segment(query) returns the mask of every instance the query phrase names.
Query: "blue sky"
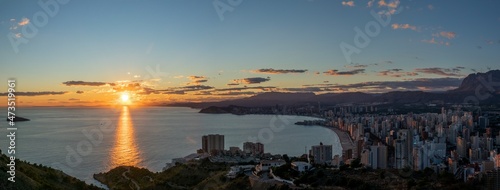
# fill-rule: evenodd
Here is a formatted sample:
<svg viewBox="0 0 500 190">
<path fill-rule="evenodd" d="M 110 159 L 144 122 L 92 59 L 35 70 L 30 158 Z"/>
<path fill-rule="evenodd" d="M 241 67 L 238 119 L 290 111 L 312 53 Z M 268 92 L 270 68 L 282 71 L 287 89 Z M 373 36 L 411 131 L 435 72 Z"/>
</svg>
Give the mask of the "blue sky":
<svg viewBox="0 0 500 190">
<path fill-rule="evenodd" d="M 242 0 L 240 4 L 232 5 L 227 0 L 211 1 L 193 1 L 185 0 L 163 1 L 137 1 L 133 0 L 107 1 L 90 0 L 86 1 L 43 1 L 57 4 L 59 9 L 52 17 L 35 1 L 14 1 L 0 0 L 0 79 L 15 78 L 19 81 L 18 90 L 28 92 L 50 91 L 67 92 L 64 97 L 82 96 L 89 93 L 74 94 L 75 91 L 116 93 L 121 90 L 109 85 L 91 85 L 83 83 L 67 86 L 62 82 L 73 81 L 115 83 L 121 85 L 140 83 L 136 94 L 146 94 L 144 88 L 152 89 L 159 98 L 167 96 L 176 100 L 191 99 L 229 98 L 258 93 L 268 90 L 256 87 L 272 87 L 272 91 L 309 91 L 317 93 L 352 91 L 381 92 L 391 90 L 447 90 L 469 73 L 497 69 L 500 56 L 500 2 L 493 0 L 470 1 L 464 0 L 413 0 L 358 0 L 350 1 L 332 0 L 254 1 Z M 351 62 L 347 62 L 341 47 L 342 42 L 353 45 L 357 26 L 365 33 L 365 26 L 376 21 L 372 11 L 379 17 L 391 20 L 387 26 L 380 26 L 380 31 L 370 38 L 370 43 L 351 56 Z M 410 87 L 406 84 L 398 88 L 350 88 L 349 85 L 372 81 L 395 81 L 436 80 L 445 78 L 457 79 L 446 85 Z M 39 30 L 32 36 L 22 30 L 30 25 Z M 157 69 L 165 74 L 154 77 L 148 72 L 148 68 Z M 236 88 L 228 94 L 217 94 L 216 89 Z M 19 41 L 23 39 L 28 40 L 14 48 L 10 40 Z M 217 9 L 231 8 L 219 17 Z M 48 15 L 46 25 L 41 15 Z M 196 85 L 204 87 L 189 91 Z M 85 99 L 90 102 L 94 96 L 90 96 Z M 275 69 L 266 72 L 258 69 Z M 304 89 L 316 84 L 316 88 Z M 46 97 L 35 100 L 43 101 Z"/>
</svg>

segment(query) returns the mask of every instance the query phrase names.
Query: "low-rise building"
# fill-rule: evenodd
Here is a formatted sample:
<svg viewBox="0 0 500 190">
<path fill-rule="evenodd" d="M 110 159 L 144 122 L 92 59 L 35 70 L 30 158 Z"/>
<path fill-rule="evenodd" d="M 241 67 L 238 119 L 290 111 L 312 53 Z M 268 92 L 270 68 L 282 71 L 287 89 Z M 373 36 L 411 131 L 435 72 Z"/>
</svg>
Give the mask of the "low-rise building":
<svg viewBox="0 0 500 190">
<path fill-rule="evenodd" d="M 312 165 L 306 162 L 298 161 L 297 162 L 293 162 L 291 163 L 292 169 L 293 169 L 299 172 L 303 172 L 307 171 L 311 169 Z"/>
<path fill-rule="evenodd" d="M 287 163 L 283 160 L 263 160 L 256 166 L 256 170 L 257 172 L 264 171 L 270 171 L 268 170 L 272 167 L 278 167 L 283 165 Z"/>
</svg>

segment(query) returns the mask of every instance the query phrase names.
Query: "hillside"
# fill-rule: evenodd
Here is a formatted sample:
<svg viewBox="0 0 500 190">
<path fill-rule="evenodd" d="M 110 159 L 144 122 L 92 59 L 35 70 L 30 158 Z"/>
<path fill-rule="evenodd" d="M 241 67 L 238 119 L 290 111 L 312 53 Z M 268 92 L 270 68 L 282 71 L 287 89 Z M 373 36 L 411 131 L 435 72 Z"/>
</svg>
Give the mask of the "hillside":
<svg viewBox="0 0 500 190">
<path fill-rule="evenodd" d="M 121 166 L 104 173 L 95 174 L 94 178 L 112 189 L 128 189 L 140 187 L 140 189 L 156 189 L 154 190 L 171 189 L 245 189 L 250 186 L 248 178 L 242 176 L 230 181 L 225 178 L 228 168 L 225 164 L 212 163 L 207 159 L 199 161 L 193 162 L 186 164 L 179 164 L 166 170 L 166 171 L 155 173 L 143 168 Z"/>
<path fill-rule="evenodd" d="M 11 176 L 6 172 L 10 169 L 6 167 L 10 159 L 6 155 L 2 154 L 0 149 L 0 189 L 10 189 L 15 190 L 20 189 L 24 190 L 39 189 L 64 190 L 97 190 L 102 189 L 93 185 L 89 185 L 82 181 L 66 174 L 61 171 L 53 169 L 49 167 L 41 165 L 34 164 L 16 159 L 16 172 L 15 183 L 9 182 L 7 178 Z"/>
</svg>

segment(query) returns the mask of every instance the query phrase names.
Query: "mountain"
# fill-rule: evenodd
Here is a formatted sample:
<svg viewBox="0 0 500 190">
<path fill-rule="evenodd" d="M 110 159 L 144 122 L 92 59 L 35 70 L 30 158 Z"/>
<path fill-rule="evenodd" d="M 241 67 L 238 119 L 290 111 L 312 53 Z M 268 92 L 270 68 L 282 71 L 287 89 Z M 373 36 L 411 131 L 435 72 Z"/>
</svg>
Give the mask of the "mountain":
<svg viewBox="0 0 500 190">
<path fill-rule="evenodd" d="M 347 103 L 375 103 L 394 104 L 398 105 L 403 104 L 419 103 L 423 104 L 428 103 L 462 103 L 466 102 L 470 103 L 491 104 L 500 102 L 500 70 L 492 70 L 485 73 L 473 73 L 464 78 L 461 84 L 455 89 L 442 92 L 408 91 L 395 91 L 378 94 L 365 93 L 361 92 L 333 93 L 320 94 L 308 93 L 299 93 L 271 92 L 263 93 L 250 97 L 232 100 L 228 100 L 219 102 L 187 103 L 176 104 L 176 106 L 186 106 L 196 108 L 206 108 L 211 106 L 222 107 L 230 106 L 259 107 L 281 105 L 317 105 L 319 102 L 322 105 L 333 105 Z M 217 111 L 215 107 L 211 107 L 212 111 Z"/>
<path fill-rule="evenodd" d="M 457 89 L 451 90 L 451 92 L 472 92 L 476 91 L 477 88 L 480 88 L 480 91 L 483 92 L 489 91 L 493 89 L 497 91 L 498 92 L 500 88 L 500 70 L 492 70 L 485 73 L 474 73 L 469 75 L 465 78 L 463 80 L 461 84 Z"/>
</svg>

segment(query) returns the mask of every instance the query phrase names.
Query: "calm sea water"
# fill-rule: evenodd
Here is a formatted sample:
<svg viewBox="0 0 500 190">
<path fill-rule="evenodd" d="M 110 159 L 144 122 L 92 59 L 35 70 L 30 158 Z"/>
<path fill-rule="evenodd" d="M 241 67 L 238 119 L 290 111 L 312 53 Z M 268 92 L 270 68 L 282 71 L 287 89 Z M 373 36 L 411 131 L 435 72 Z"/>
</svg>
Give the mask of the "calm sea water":
<svg viewBox="0 0 500 190">
<path fill-rule="evenodd" d="M 201 148 L 201 136 L 208 134 L 220 134 L 225 135 L 225 148 L 236 146 L 242 148 L 243 142 L 256 140 L 264 143 L 265 151 L 275 154 L 287 154 L 291 156 L 299 156 L 305 153 L 305 147 L 309 150 L 311 145 L 316 145 L 321 142 L 334 145 L 333 155 L 342 153 L 338 137 L 333 131 L 319 126 L 296 126 L 294 122 L 313 118 L 294 116 L 251 115 L 240 116 L 227 114 L 200 114 L 196 109 L 171 107 L 129 107 L 95 108 L 32 107 L 30 108 L 18 108 L 17 115 L 31 119 L 31 122 L 17 122 L 16 157 L 33 163 L 37 163 L 60 169 L 66 173 L 90 183 L 98 184 L 92 177 L 93 173 L 105 172 L 119 165 L 133 165 L 147 168 L 152 171 L 161 171 L 165 164 L 174 158 L 183 157 L 192 153 Z M 1 122 L 0 135 L 0 147 L 5 154 L 9 142 L 7 138 L 7 122 Z"/>
</svg>

